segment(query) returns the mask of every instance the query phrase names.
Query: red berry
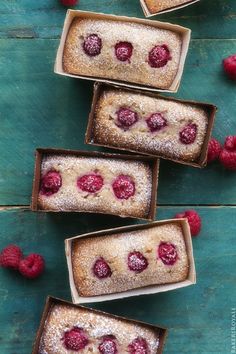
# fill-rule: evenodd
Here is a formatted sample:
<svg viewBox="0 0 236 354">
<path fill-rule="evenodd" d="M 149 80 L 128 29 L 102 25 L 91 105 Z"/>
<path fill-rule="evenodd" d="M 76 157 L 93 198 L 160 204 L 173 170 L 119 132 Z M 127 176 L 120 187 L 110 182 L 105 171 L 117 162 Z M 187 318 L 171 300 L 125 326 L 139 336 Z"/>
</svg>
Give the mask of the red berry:
<svg viewBox="0 0 236 354">
<path fill-rule="evenodd" d="M 220 154 L 219 159 L 221 163 L 225 168 L 229 170 L 236 171 L 236 136 L 228 136 L 225 141 L 224 146 Z"/>
<path fill-rule="evenodd" d="M 94 275 L 100 279 L 110 277 L 112 274 L 111 268 L 110 267 L 106 261 L 102 257 L 98 259 L 97 259 L 93 266 L 93 271 Z"/>
<path fill-rule="evenodd" d="M 127 108 L 121 108 L 116 112 L 117 116 L 117 125 L 122 128 L 127 129 L 131 126 L 138 121 L 138 117 L 137 113 Z"/>
<path fill-rule="evenodd" d="M 145 270 L 148 266 L 148 262 L 146 258 L 141 252 L 135 251 L 130 253 L 129 252 L 128 259 L 128 266 L 131 271 L 135 271 L 135 272 L 139 273 Z"/>
<path fill-rule="evenodd" d="M 77 4 L 78 0 L 60 0 L 62 5 L 65 6 L 75 6 Z"/>
<path fill-rule="evenodd" d="M 236 54 L 235 54 L 228 57 L 223 60 L 223 64 L 224 70 L 230 79 L 235 80 L 236 80 Z"/>
<path fill-rule="evenodd" d="M 62 184 L 62 179 L 60 173 L 55 171 L 49 171 L 41 178 L 40 191 L 41 194 L 48 196 L 50 196 L 58 192 Z"/>
<path fill-rule="evenodd" d="M 44 269 L 44 260 L 42 256 L 37 254 L 31 254 L 29 255 L 20 261 L 19 266 L 19 270 L 22 275 L 28 278 L 30 278 L 32 279 L 37 277 L 40 276 Z"/>
<path fill-rule="evenodd" d="M 109 335 L 104 337 L 103 338 L 103 339 L 101 343 L 100 343 L 98 348 L 100 353 L 105 354 L 114 354 L 118 353 L 117 348 L 115 341 L 116 340 L 115 336 L 111 335 Z"/>
<path fill-rule="evenodd" d="M 92 34 L 88 36 L 86 36 L 88 37 L 84 40 L 83 45 L 84 52 L 89 56 L 96 56 L 100 54 L 102 46 L 102 42 L 101 38 L 97 35 L 96 34 Z"/>
<path fill-rule="evenodd" d="M 95 174 L 87 174 L 77 179 L 77 184 L 78 188 L 85 192 L 94 193 L 98 192 L 103 186 L 103 179 L 101 175 Z"/>
<path fill-rule="evenodd" d="M 19 264 L 22 257 L 22 252 L 20 248 L 18 246 L 14 245 L 9 245 L 3 249 L 0 255 L 0 266 L 8 268 L 18 269 L 19 268 Z"/>
<path fill-rule="evenodd" d="M 151 67 L 155 68 L 159 68 L 165 66 L 171 58 L 170 52 L 168 46 L 164 44 L 165 45 L 158 45 L 152 48 L 150 52 L 149 53 L 148 62 Z"/>
<path fill-rule="evenodd" d="M 146 122 L 151 132 L 155 132 L 160 130 L 166 126 L 167 126 L 167 122 L 166 120 L 161 113 L 153 113 L 146 121 Z"/>
<path fill-rule="evenodd" d="M 118 199 L 128 199 L 135 194 L 135 184 L 132 180 L 131 177 L 124 175 L 119 175 L 115 180 L 112 185 L 113 191 L 115 195 Z"/>
<path fill-rule="evenodd" d="M 128 349 L 130 354 L 149 354 L 148 345 L 145 339 L 140 337 L 139 337 L 135 339 L 134 339 L 131 344 L 128 345 Z"/>
<path fill-rule="evenodd" d="M 201 219 L 198 213 L 194 210 L 186 210 L 185 212 L 179 213 L 175 215 L 175 218 L 187 218 L 190 227 L 191 235 L 193 236 L 197 236 L 199 233 L 201 229 Z"/>
<path fill-rule="evenodd" d="M 195 124 L 187 124 L 179 134 L 180 140 L 183 144 L 191 144 L 195 141 L 197 133 L 197 125 Z"/>
<path fill-rule="evenodd" d="M 84 349 L 88 344 L 89 343 L 88 338 L 86 334 L 83 329 L 76 327 L 75 327 L 70 330 L 65 332 L 63 340 L 64 340 L 64 344 L 67 350 L 79 351 L 80 350 Z"/>
<path fill-rule="evenodd" d="M 130 59 L 132 55 L 133 49 L 133 47 L 131 43 L 127 42 L 120 42 L 115 45 L 115 54 L 118 60 L 122 61 L 122 62 L 126 61 L 130 62 Z"/>
<path fill-rule="evenodd" d="M 173 244 L 164 242 L 161 242 L 158 248 L 158 256 L 162 261 L 165 265 L 174 265 L 177 260 L 177 253 L 176 248 Z"/>
<path fill-rule="evenodd" d="M 212 138 L 209 143 L 208 145 L 208 149 L 207 162 L 209 163 L 214 161 L 217 160 L 220 154 L 222 148 L 220 143 L 214 138 Z"/>
</svg>

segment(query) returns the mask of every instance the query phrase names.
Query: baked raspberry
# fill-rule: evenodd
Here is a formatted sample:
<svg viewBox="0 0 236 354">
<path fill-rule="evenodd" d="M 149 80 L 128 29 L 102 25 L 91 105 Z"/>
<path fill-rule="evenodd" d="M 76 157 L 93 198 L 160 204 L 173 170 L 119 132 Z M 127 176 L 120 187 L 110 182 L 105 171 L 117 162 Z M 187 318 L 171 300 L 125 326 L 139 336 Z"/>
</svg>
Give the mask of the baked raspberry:
<svg viewBox="0 0 236 354">
<path fill-rule="evenodd" d="M 42 274 L 45 265 L 44 260 L 42 256 L 37 254 L 31 254 L 21 260 L 19 264 L 19 272 L 24 276 L 31 279 L 36 278 Z"/>
<path fill-rule="evenodd" d="M 225 168 L 229 170 L 236 171 L 236 136 L 228 136 L 225 141 L 224 146 L 220 154 L 219 159 L 221 163 Z"/>
<path fill-rule="evenodd" d="M 148 62 L 151 67 L 156 68 L 164 67 L 168 62 L 168 61 L 172 59 L 170 53 L 168 46 L 164 44 L 165 45 L 158 45 L 152 48 L 150 52 L 149 53 Z"/>
<path fill-rule="evenodd" d="M 96 34 L 91 34 L 84 40 L 83 44 L 83 48 L 85 53 L 89 56 L 93 57 L 99 55 L 101 51 L 102 45 L 102 41 L 100 37 Z"/>
<path fill-rule="evenodd" d="M 137 113 L 127 108 L 122 107 L 116 112 L 117 116 L 117 124 L 120 128 L 121 127 L 126 130 L 138 121 L 138 117 Z"/>
<path fill-rule="evenodd" d="M 112 185 L 113 191 L 115 195 L 118 199 L 128 199 L 135 194 L 135 184 L 132 180 L 130 176 L 124 175 L 119 175 L 115 180 Z"/>
<path fill-rule="evenodd" d="M 158 248 L 158 258 L 160 258 L 165 265 L 174 265 L 177 260 L 177 253 L 175 245 L 165 242 L 161 242 Z"/>
<path fill-rule="evenodd" d="M 64 339 L 64 345 L 68 351 L 69 350 L 78 351 L 84 349 L 88 344 L 89 343 L 88 338 L 86 334 L 82 328 L 74 327 L 68 331 L 67 330 L 64 334 L 63 341 Z"/>
<path fill-rule="evenodd" d="M 179 213 L 175 215 L 175 218 L 187 218 L 190 227 L 191 235 L 193 236 L 197 236 L 199 233 L 201 229 L 201 219 L 198 213 L 194 210 L 186 210 L 185 212 Z"/>
<path fill-rule="evenodd" d="M 98 348 L 100 353 L 105 354 L 114 354 L 118 353 L 117 348 L 115 341 L 116 340 L 115 336 L 111 335 L 107 335 L 109 336 L 104 336 L 101 343 L 100 343 Z"/>
<path fill-rule="evenodd" d="M 139 337 L 135 339 L 134 339 L 131 344 L 128 345 L 128 349 L 130 354 L 149 354 L 148 345 L 145 339 L 140 337 Z"/>
<path fill-rule="evenodd" d="M 20 248 L 18 246 L 10 244 L 1 251 L 0 256 L 0 266 L 3 267 L 15 269 L 18 269 L 20 261 L 22 257 L 22 252 Z"/>
<path fill-rule="evenodd" d="M 230 79 L 235 80 L 236 80 L 236 54 L 235 54 L 228 57 L 223 60 L 223 66 L 224 70 Z"/>
<path fill-rule="evenodd" d="M 56 171 L 49 171 L 41 178 L 40 191 L 41 194 L 48 196 L 50 196 L 58 192 L 62 184 L 62 179 L 60 173 Z"/>
<path fill-rule="evenodd" d="M 139 273 L 145 270 L 148 266 L 148 262 L 146 258 L 141 252 L 135 251 L 130 253 L 129 252 L 128 259 L 128 266 L 131 271 L 135 271 L 135 272 Z"/>
<path fill-rule="evenodd" d="M 146 122 L 151 132 L 155 132 L 160 130 L 166 126 L 167 126 L 167 121 L 163 116 L 161 113 L 153 113 L 146 121 Z"/>
<path fill-rule="evenodd" d="M 93 271 L 94 275 L 100 279 L 110 277 L 112 274 L 111 268 L 110 267 L 106 261 L 105 262 L 104 258 L 100 257 L 101 258 L 97 259 L 93 266 Z"/>
<path fill-rule="evenodd" d="M 80 190 L 90 193 L 95 193 L 99 191 L 103 186 L 103 179 L 101 175 L 92 173 L 94 174 L 88 174 L 78 178 L 77 181 L 77 185 Z"/>
<path fill-rule="evenodd" d="M 220 154 L 222 148 L 220 143 L 214 138 L 212 138 L 209 142 L 208 147 L 207 162 L 209 163 L 214 161 L 217 160 Z"/>
<path fill-rule="evenodd" d="M 180 140 L 183 144 L 191 144 L 195 141 L 197 133 L 197 125 L 195 124 L 189 123 L 191 124 L 186 125 L 183 129 L 179 134 Z"/>
<path fill-rule="evenodd" d="M 77 4 L 78 0 L 60 0 L 62 5 L 65 6 L 75 6 Z"/>
<path fill-rule="evenodd" d="M 115 45 L 115 54 L 118 60 L 122 61 L 123 62 L 127 61 L 130 62 L 130 59 L 132 55 L 133 49 L 133 47 L 131 43 L 127 42 L 120 42 Z"/>
</svg>

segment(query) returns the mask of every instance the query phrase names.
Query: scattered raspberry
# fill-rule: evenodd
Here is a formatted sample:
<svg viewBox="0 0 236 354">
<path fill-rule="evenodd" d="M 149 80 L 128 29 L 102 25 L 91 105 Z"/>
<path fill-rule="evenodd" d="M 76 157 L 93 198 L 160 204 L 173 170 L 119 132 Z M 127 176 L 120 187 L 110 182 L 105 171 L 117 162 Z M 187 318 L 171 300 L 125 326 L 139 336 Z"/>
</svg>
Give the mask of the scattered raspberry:
<svg viewBox="0 0 236 354">
<path fill-rule="evenodd" d="M 214 138 L 212 138 L 209 143 L 208 145 L 208 149 L 207 162 L 209 163 L 214 161 L 218 159 L 222 148 L 220 143 Z"/>
<path fill-rule="evenodd" d="M 32 279 L 37 277 L 40 276 L 44 269 L 44 260 L 42 256 L 37 254 L 31 254 L 21 260 L 19 264 L 19 272 L 24 276 Z"/>
<path fill-rule="evenodd" d="M 56 171 L 49 171 L 41 178 L 40 191 L 41 194 L 48 196 L 50 196 L 58 192 L 62 184 L 62 179 L 60 173 Z"/>
<path fill-rule="evenodd" d="M 161 242 L 158 248 L 158 256 L 162 261 L 165 265 L 174 265 L 177 260 L 177 253 L 176 248 L 173 244 L 164 242 Z"/>
<path fill-rule="evenodd" d="M 84 40 L 83 47 L 85 53 L 89 56 L 96 56 L 100 54 L 102 46 L 102 42 L 101 38 L 97 35 L 95 34 L 91 34 Z"/>
<path fill-rule="evenodd" d="M 152 48 L 150 52 L 149 53 L 148 62 L 150 66 L 154 68 L 158 68 L 162 67 L 166 65 L 168 61 L 172 59 L 170 53 L 168 46 L 164 44 L 165 45 L 158 45 Z"/>
<path fill-rule="evenodd" d="M 122 61 L 122 62 L 126 61 L 130 62 L 130 59 L 132 55 L 133 49 L 133 47 L 131 43 L 127 42 L 120 42 L 115 45 L 115 54 L 118 60 Z"/>
<path fill-rule="evenodd" d="M 104 337 L 103 338 L 103 339 L 101 343 L 100 343 L 98 348 L 100 353 L 105 354 L 114 354 L 118 353 L 117 348 L 115 341 L 116 340 L 115 336 L 111 335 L 109 335 Z"/>
<path fill-rule="evenodd" d="M 161 113 L 153 113 L 146 121 L 146 122 L 151 132 L 155 132 L 160 130 L 166 126 L 167 126 L 167 122 L 166 120 Z"/>
<path fill-rule="evenodd" d="M 127 129 L 131 126 L 138 121 L 138 117 L 137 113 L 127 108 L 121 108 L 116 112 L 117 116 L 117 121 L 118 119 L 117 125 L 122 128 Z"/>
<path fill-rule="evenodd" d="M 115 196 L 119 199 L 128 199 L 135 194 L 135 185 L 131 178 L 131 177 L 124 175 L 119 175 L 115 180 L 112 185 Z"/>
<path fill-rule="evenodd" d="M 224 146 L 220 154 L 219 159 L 221 163 L 225 168 L 229 170 L 236 171 L 236 136 L 228 136 L 225 141 Z"/>
<path fill-rule="evenodd" d="M 89 343 L 88 338 L 86 334 L 83 329 L 76 327 L 75 327 L 70 330 L 65 332 L 63 340 L 64 340 L 64 344 L 67 350 L 79 351 L 80 350 L 84 349 L 88 344 Z"/>
<path fill-rule="evenodd" d="M 95 174 L 87 174 L 77 179 L 77 184 L 78 188 L 85 192 L 94 193 L 98 192 L 103 186 L 103 179 L 101 175 Z"/>
<path fill-rule="evenodd" d="M 145 339 L 140 337 L 139 337 L 135 339 L 134 339 L 131 344 L 128 345 L 128 349 L 130 354 L 149 354 L 148 345 Z"/>
<path fill-rule="evenodd" d="M 93 271 L 94 275 L 98 277 L 100 279 L 110 277 L 112 274 L 111 268 L 110 267 L 106 261 L 102 257 L 98 259 L 97 259 L 94 265 L 93 266 Z"/>
<path fill-rule="evenodd" d="M 60 0 L 62 5 L 65 6 L 75 6 L 77 4 L 78 0 Z"/>
<path fill-rule="evenodd" d="M 223 60 L 223 66 L 224 70 L 230 79 L 235 80 L 236 80 L 236 54 L 235 54 L 228 57 Z"/>
<path fill-rule="evenodd" d="M 195 141 L 197 132 L 197 125 L 195 124 L 187 124 L 179 134 L 180 137 L 180 141 L 184 144 L 191 144 Z"/>
<path fill-rule="evenodd" d="M 198 213 L 194 210 L 186 210 L 185 212 L 179 213 L 175 215 L 175 218 L 187 218 L 188 222 L 190 226 L 191 235 L 193 236 L 197 236 L 199 233 L 201 229 L 201 219 Z"/>
<path fill-rule="evenodd" d="M 146 258 L 147 257 L 144 257 L 142 253 L 137 251 L 136 251 L 129 253 L 128 258 L 128 266 L 131 271 L 135 271 L 135 272 L 139 273 L 145 270 L 148 266 L 148 262 Z"/>
<path fill-rule="evenodd" d="M 22 252 L 20 248 L 18 246 L 14 245 L 9 245 L 3 249 L 0 255 L 0 266 L 3 267 L 17 269 L 19 268 L 19 264 L 22 257 Z"/>
</svg>

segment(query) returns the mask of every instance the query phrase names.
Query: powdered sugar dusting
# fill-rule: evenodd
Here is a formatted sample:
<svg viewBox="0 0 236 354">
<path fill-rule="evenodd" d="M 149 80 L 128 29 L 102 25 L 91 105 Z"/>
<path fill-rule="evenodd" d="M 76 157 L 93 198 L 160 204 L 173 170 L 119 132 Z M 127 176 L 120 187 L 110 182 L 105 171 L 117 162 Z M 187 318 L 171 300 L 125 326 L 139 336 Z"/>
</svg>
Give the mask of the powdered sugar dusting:
<svg viewBox="0 0 236 354">
<path fill-rule="evenodd" d="M 176 6 L 188 3 L 191 3 L 193 0 L 154 0 L 145 0 L 146 4 L 149 9 L 149 10 L 151 13 L 155 13 L 160 11 L 172 8 Z"/>
</svg>

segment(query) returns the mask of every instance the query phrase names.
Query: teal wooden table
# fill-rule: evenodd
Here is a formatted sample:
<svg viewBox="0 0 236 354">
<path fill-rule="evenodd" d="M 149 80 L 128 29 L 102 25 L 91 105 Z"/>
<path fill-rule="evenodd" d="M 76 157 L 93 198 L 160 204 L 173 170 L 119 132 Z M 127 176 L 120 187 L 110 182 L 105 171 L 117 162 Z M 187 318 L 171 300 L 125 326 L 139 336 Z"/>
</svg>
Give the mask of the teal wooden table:
<svg viewBox="0 0 236 354">
<path fill-rule="evenodd" d="M 134 223 L 134 221 L 112 217 L 70 214 L 54 215 L 34 214 L 29 209 L 33 168 L 34 148 L 39 147 L 55 147 L 87 149 L 83 142 L 92 93 L 92 83 L 56 76 L 53 72 L 53 65 L 66 9 L 59 5 L 57 0 L 9 0 L 0 2 L 0 87 L 1 91 L 0 110 L 1 123 L 0 138 L 0 249 L 12 242 L 19 244 L 24 249 L 25 253 L 35 251 L 44 255 L 47 267 L 42 277 L 34 281 L 29 281 L 0 268 L 0 354 L 29 354 L 39 321 L 45 298 L 49 294 L 70 300 L 63 239 L 80 233 Z M 235 244 L 236 228 L 235 224 L 236 206 L 236 174 L 225 170 L 216 163 L 202 170 L 186 167 L 169 162 L 161 161 L 157 219 L 172 217 L 178 211 L 192 207 L 198 209 L 203 221 L 203 228 L 200 237 L 193 239 L 197 273 L 197 285 L 172 292 L 99 304 L 93 306 L 109 312 L 167 326 L 170 330 L 165 353 L 170 354 L 176 353 L 221 354 L 231 353 L 231 312 L 236 306 L 236 257 Z M 157 18 L 189 27 L 193 30 L 191 45 L 181 86 L 177 97 L 206 101 L 217 104 L 219 109 L 213 135 L 223 142 L 225 135 L 236 134 L 236 107 L 235 84 L 226 79 L 222 72 L 221 65 L 222 58 L 236 52 L 236 0 L 203 0 L 193 6 Z M 133 16 L 144 17 L 138 0 L 80 0 L 79 9 Z"/>
</svg>

